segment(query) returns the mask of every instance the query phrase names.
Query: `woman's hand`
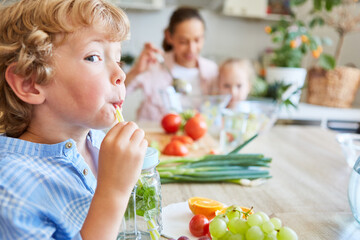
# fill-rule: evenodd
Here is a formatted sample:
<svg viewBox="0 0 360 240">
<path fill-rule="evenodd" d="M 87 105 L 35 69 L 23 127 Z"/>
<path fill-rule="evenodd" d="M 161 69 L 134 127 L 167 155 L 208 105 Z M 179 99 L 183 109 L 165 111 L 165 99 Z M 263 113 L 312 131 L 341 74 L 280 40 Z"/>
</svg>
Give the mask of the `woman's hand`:
<svg viewBox="0 0 360 240">
<path fill-rule="evenodd" d="M 157 63 L 158 61 L 157 54 L 163 55 L 163 51 L 160 49 L 156 48 L 153 44 L 149 43 L 145 43 L 143 49 L 141 53 L 137 59 L 133 67 L 127 74 L 126 80 L 125 82 L 127 86 L 132 80 L 134 78 L 139 74 L 140 74 L 148 70 L 152 65 Z"/>
</svg>

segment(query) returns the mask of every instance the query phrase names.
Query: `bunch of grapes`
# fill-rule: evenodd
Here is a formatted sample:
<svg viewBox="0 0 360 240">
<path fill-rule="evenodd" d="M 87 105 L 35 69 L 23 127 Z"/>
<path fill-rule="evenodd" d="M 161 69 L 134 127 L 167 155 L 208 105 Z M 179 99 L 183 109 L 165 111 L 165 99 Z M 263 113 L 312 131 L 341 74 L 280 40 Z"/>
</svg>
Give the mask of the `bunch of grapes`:
<svg viewBox="0 0 360 240">
<path fill-rule="evenodd" d="M 209 229 L 213 240 L 297 240 L 298 236 L 291 228 L 283 226 L 281 220 L 275 217 L 269 219 L 268 215 L 263 212 L 258 212 L 251 214 L 252 210 L 245 212 L 238 206 L 232 206 L 227 209 L 225 213 L 217 216 L 210 222 Z"/>
</svg>

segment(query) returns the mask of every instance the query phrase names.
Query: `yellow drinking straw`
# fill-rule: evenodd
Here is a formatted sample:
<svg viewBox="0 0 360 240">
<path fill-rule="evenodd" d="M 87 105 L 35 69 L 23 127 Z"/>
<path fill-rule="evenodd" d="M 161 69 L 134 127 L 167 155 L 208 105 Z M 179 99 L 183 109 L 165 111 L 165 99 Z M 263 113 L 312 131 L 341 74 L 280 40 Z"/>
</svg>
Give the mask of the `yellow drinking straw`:
<svg viewBox="0 0 360 240">
<path fill-rule="evenodd" d="M 116 108 L 116 113 L 115 115 L 118 122 L 123 122 L 124 120 L 121 109 L 120 108 L 117 104 L 115 108 Z"/>
</svg>

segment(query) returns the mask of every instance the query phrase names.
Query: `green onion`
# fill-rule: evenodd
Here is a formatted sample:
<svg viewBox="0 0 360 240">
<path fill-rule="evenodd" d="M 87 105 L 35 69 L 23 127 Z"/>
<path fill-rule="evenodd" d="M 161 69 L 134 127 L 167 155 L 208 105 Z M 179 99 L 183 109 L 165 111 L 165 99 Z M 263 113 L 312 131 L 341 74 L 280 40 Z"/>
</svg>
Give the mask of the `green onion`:
<svg viewBox="0 0 360 240">
<path fill-rule="evenodd" d="M 229 155 L 238 153 L 240 150 L 253 140 L 259 135 L 257 133 L 243 143 L 227 154 Z"/>
<path fill-rule="evenodd" d="M 272 159 L 264 156 L 263 154 L 249 154 L 231 153 L 233 154 L 219 155 L 204 155 L 206 156 L 196 158 L 182 157 L 161 160 L 157 168 L 159 172 L 162 183 L 189 182 L 229 182 L 241 184 L 241 179 L 247 179 L 251 180 L 256 179 L 266 179 L 271 177 L 269 171 L 267 170 L 270 166 Z"/>
<path fill-rule="evenodd" d="M 265 156 L 262 154 L 232 154 L 230 157 L 227 153 L 223 155 L 206 155 L 202 157 L 195 158 L 181 157 L 176 157 L 169 159 L 159 161 L 161 162 L 157 165 L 160 166 L 165 165 L 173 163 L 192 163 L 196 162 L 214 160 L 218 160 L 222 161 L 228 159 L 257 159 L 262 158 Z"/>
</svg>

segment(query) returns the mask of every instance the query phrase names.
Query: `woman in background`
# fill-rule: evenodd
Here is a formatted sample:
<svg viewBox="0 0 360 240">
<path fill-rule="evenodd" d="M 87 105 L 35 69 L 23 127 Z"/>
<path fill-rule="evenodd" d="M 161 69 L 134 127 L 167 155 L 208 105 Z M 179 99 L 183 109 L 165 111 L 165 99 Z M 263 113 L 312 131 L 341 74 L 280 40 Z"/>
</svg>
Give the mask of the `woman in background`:
<svg viewBox="0 0 360 240">
<path fill-rule="evenodd" d="M 174 11 L 170 19 L 169 25 L 164 32 L 163 48 L 165 53 L 155 47 L 150 43 L 146 43 L 143 50 L 132 69 L 127 74 L 126 82 L 127 86 L 127 92 L 130 93 L 137 89 L 142 89 L 144 98 L 138 110 L 137 115 L 137 120 L 151 120 L 155 121 L 160 120 L 167 111 L 163 100 L 161 96 L 161 91 L 164 91 L 173 84 L 173 77 L 188 82 L 192 87 L 191 95 L 210 94 L 213 90 L 213 86 L 218 76 L 218 67 L 216 63 L 200 56 L 200 53 L 204 44 L 205 22 L 197 10 L 192 8 L 182 7 Z M 165 66 L 158 62 L 158 55 L 163 55 Z M 172 73 L 170 74 L 167 69 Z"/>
</svg>

